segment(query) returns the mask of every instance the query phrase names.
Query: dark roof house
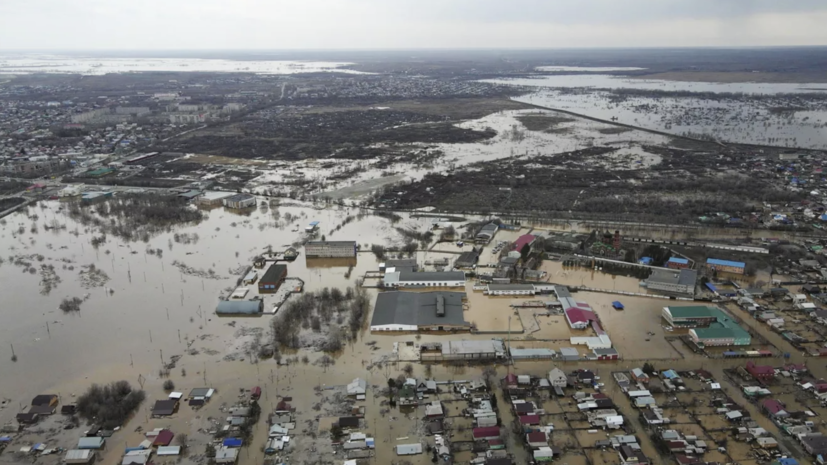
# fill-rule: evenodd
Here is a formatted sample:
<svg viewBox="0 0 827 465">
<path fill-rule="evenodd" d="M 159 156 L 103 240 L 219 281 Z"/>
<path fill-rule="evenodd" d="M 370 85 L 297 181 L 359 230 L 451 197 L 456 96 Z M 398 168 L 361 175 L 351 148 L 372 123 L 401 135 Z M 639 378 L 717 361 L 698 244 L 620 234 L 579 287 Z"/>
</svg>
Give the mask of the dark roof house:
<svg viewBox="0 0 827 465">
<path fill-rule="evenodd" d="M 177 412 L 179 402 L 175 399 L 171 399 L 167 400 L 157 400 L 152 410 L 152 416 L 168 416 L 172 415 Z"/>
</svg>

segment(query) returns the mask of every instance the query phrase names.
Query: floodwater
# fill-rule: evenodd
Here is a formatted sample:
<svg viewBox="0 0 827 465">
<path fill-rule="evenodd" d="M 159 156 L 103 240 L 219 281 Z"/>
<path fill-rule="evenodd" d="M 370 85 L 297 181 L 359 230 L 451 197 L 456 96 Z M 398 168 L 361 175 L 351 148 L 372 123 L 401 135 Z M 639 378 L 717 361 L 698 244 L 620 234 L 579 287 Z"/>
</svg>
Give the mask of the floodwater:
<svg viewBox="0 0 827 465">
<path fill-rule="evenodd" d="M 645 151 L 641 146 L 649 144 L 658 145 L 668 143 L 667 137 L 636 130 L 620 132 L 613 131 L 601 132 L 615 127 L 608 124 L 572 117 L 570 121 L 558 123 L 551 131 L 529 131 L 518 118 L 522 116 L 541 116 L 560 117 L 559 113 L 543 110 L 512 110 L 493 113 L 481 118 L 457 123 L 457 127 L 480 131 L 492 129 L 498 133 L 493 138 L 473 143 L 414 144 L 426 152 L 441 152 L 442 155 L 426 163 L 400 162 L 382 169 L 371 166 L 382 161 L 380 157 L 361 160 L 338 160 L 334 166 L 321 166 L 317 160 L 303 160 L 286 165 L 275 162 L 261 175 L 250 182 L 250 192 L 265 194 L 274 186 L 296 179 L 311 180 L 330 179 L 347 172 L 352 173 L 346 180 L 328 182 L 323 191 L 313 192 L 313 195 L 335 199 L 359 199 L 384 186 L 400 182 L 421 180 L 428 173 L 445 173 L 457 168 L 483 162 L 515 157 L 551 156 L 592 146 L 612 146 L 619 150 L 592 161 L 602 166 L 610 166 L 614 169 L 639 169 L 652 166 L 660 162 L 660 157 Z"/>
<path fill-rule="evenodd" d="M 599 130 L 614 127 L 607 124 L 576 118 L 571 121 L 557 124 L 552 131 L 530 131 L 518 120 L 519 116 L 562 116 L 558 113 L 539 110 L 511 110 L 491 114 L 479 119 L 457 124 L 463 128 L 477 130 L 493 129 L 497 131 L 497 135 L 491 139 L 477 143 L 455 144 L 440 144 L 439 148 L 445 152 L 445 159 L 458 166 L 480 162 L 512 157 L 543 155 L 552 155 L 581 149 L 591 146 L 628 146 L 632 144 L 665 144 L 669 138 L 640 131 L 630 131 L 617 134 L 604 134 Z"/>
<path fill-rule="evenodd" d="M 4 374 L 2 395 L 11 396 L 37 386 L 47 388 L 59 381 L 103 364 L 121 365 L 157 363 L 162 349 L 166 358 L 184 351 L 187 340 L 203 334 L 232 335 L 234 330 L 226 326 L 227 319 L 216 320 L 213 312 L 219 295 L 235 285 L 242 268 L 251 264 L 250 259 L 270 246 L 279 252 L 302 238 L 304 226 L 313 220 L 321 221 L 320 232 L 329 240 L 355 240 L 369 250 L 369 243 L 402 244 L 402 238 L 394 227 L 417 227 L 431 224 L 429 219 L 405 220 L 395 225 L 380 217 L 370 216 L 352 222 L 335 232 L 330 232 L 348 216 L 359 214 L 354 210 L 318 210 L 296 206 L 253 211 L 249 217 L 238 216 L 221 209 L 209 210 L 206 220 L 197 226 L 182 226 L 150 239 L 148 243 L 123 241 L 110 235 L 96 250 L 90 243 L 91 237 L 101 235 L 96 231 L 87 231 L 61 211 L 59 201 L 48 201 L 24 211 L 6 217 L 0 231 L 0 240 L 7 254 L 0 269 L 0 278 L 6 291 L 0 337 L 5 344 L 0 357 L 0 369 Z M 377 268 L 375 256 L 369 253 L 360 253 L 349 278 L 345 278 L 350 264 L 312 259 L 308 266 L 304 255 L 288 265 L 288 276 L 304 279 L 306 290 L 353 285 L 357 277 Z M 53 265 L 60 282 L 46 295 L 41 294 L 41 275 L 28 273 L 11 262 L 15 256 L 32 256 L 26 259 L 38 271 L 41 265 Z M 81 288 L 79 273 L 81 266 L 91 264 L 106 273 L 110 279 L 102 287 Z M 87 298 L 77 313 L 64 314 L 56 307 L 67 297 Z M 205 274 L 212 269 L 214 277 L 201 277 L 186 273 L 173 266 L 174 260 Z M 67 229 L 48 231 L 44 228 L 55 220 Z M 198 235 L 191 243 L 175 242 L 176 233 L 180 237 Z M 145 252 L 150 249 L 160 249 L 163 257 Z M 280 213 L 279 227 L 275 227 L 274 210 Z M 12 344 L 19 361 L 11 362 Z M 268 318 L 262 318 L 260 326 L 266 327 Z M 288 223 L 285 219 L 289 213 L 295 218 Z M 37 225 L 37 233 L 30 232 L 33 224 Z"/>
<path fill-rule="evenodd" d="M 550 72 L 599 72 L 622 71 L 633 71 L 644 70 L 647 68 L 633 67 L 589 67 L 567 66 L 540 66 L 535 68 L 537 71 Z"/>
<path fill-rule="evenodd" d="M 21 74 L 48 73 L 98 75 L 113 73 L 146 72 L 235 72 L 262 74 L 286 74 L 328 72 L 337 72 L 353 74 L 373 74 L 340 68 L 354 64 L 345 62 L 329 62 L 262 60 L 243 61 L 239 60 L 182 58 L 128 58 L 75 56 L 63 55 L 32 54 L 30 55 L 10 55 L 0 56 L 0 74 Z"/>
<path fill-rule="evenodd" d="M 815 83 L 734 83 L 698 82 L 684 81 L 669 81 L 653 79 L 637 79 L 620 76 L 595 74 L 577 75 L 550 75 L 527 78 L 492 79 L 485 82 L 523 86 L 554 88 L 583 88 L 616 89 L 620 88 L 646 90 L 730 93 L 765 94 L 792 93 L 816 93 L 827 92 L 827 85 Z"/>
<path fill-rule="evenodd" d="M 378 390 L 404 370 L 392 357 L 393 343 L 444 341 L 448 336 L 428 334 L 372 335 L 367 330 L 335 357 L 335 365 L 327 368 L 313 363 L 322 355 L 308 348 L 285 356 L 298 358 L 295 364 L 280 366 L 271 360 L 253 363 L 244 348 L 255 329 L 265 332 L 271 318 L 216 318 L 212 312 L 218 294 L 234 286 L 243 265 L 270 244 L 276 251 L 301 239 L 303 226 L 314 220 L 321 221 L 319 233 L 331 240 L 356 240 L 361 244 L 402 242 L 394 227 L 427 227 L 431 218 L 405 218 L 394 226 L 386 219 L 368 215 L 334 231 L 355 209 L 315 209 L 305 203 L 278 207 L 279 219 L 275 219 L 271 208 L 240 216 L 215 208 L 201 225 L 182 226 L 150 238 L 148 243 L 127 243 L 111 236 L 95 250 L 89 239 L 101 233 L 76 224 L 59 210 L 62 204 L 51 200 L 6 217 L 0 228 L 0 240 L 7 251 L 0 273 L 6 293 L 0 339 L 13 347 L 19 360 L 11 362 L 11 348 L 2 347 L 0 395 L 11 401 L 0 412 L 0 422 L 5 423 L 36 393 L 56 392 L 67 402 L 91 384 L 124 379 L 147 390 L 147 399 L 133 419 L 111 439 L 103 460 L 116 462 L 125 446 L 134 446 L 143 438 L 136 428 L 168 427 L 189 434 L 192 457 L 202 453 L 208 432 L 227 415 L 223 410 L 245 395 L 238 390 L 262 386 L 264 414 L 283 396 L 293 397 L 297 427 L 292 436 L 292 461 L 311 456 L 336 459 L 325 436 L 313 437 L 323 419 L 341 414 L 342 402 L 335 394 L 355 377 L 365 377 L 372 386 L 364 403 L 368 413 L 361 430 L 376 438 L 376 464 L 397 461 L 393 445 L 432 440 L 421 434 L 421 410 L 405 413 L 385 406 Z M 680 370 L 706 365 L 721 380 L 720 368 L 744 361 L 714 362 L 687 353 L 685 359 L 668 352 L 660 332 L 647 343 L 640 332 L 660 328 L 659 308 L 667 301 L 583 292 L 576 296 L 595 307 L 612 339 L 627 359 L 615 364 L 583 362 L 565 364 L 563 369 L 589 368 L 606 377 L 608 390 L 628 419 L 636 414 L 609 380 L 610 371 L 638 366 L 640 357 L 677 359 L 659 362 Z M 288 276 L 304 279 L 307 291 L 350 285 L 367 271 L 377 269 L 377 261 L 370 252 L 359 254 L 349 279 L 346 275 L 350 263 L 306 261 L 303 255 L 288 265 Z M 174 355 L 183 355 L 169 375 L 180 392 L 207 385 L 218 389 L 218 394 L 202 411 L 194 412 L 185 404 L 174 418 L 152 419 L 147 413 L 156 399 L 166 398 L 158 369 Z M 572 269 L 565 278 L 552 262 L 550 282 L 572 281 L 609 289 L 609 284 L 632 290 L 637 280 Z M 32 266 L 52 264 L 61 280 L 48 295 L 41 295 L 40 274 L 24 273 L 22 266 L 13 264 L 9 256 L 43 254 L 43 262 L 32 256 Z M 468 320 L 493 314 L 507 331 L 510 298 L 487 299 L 469 308 Z M 433 365 L 430 376 L 439 380 L 473 379 L 481 375 L 480 367 Z M 241 452 L 241 465 L 263 463 L 261 448 L 267 431 L 263 418 L 255 428 L 252 445 Z M 102 287 L 81 288 L 78 269 L 92 263 L 111 278 Z M 520 362 L 508 370 L 519 374 L 546 375 L 552 362 Z M 62 298 L 90 294 L 77 314 L 65 314 L 55 308 Z M 48 445 L 71 448 L 79 433 L 70 429 L 50 438 Z M 526 335 L 512 335 L 512 346 L 557 347 Z M 176 260 L 196 270 L 214 270 L 216 280 L 183 273 L 171 264 Z M 519 464 L 527 461 L 518 437 L 508 434 L 509 448 Z M 547 317 L 541 331 L 568 331 L 563 317 Z M 622 300 L 627 307 L 622 313 L 605 307 L 612 300 Z M 459 335 L 451 338 L 488 339 L 507 335 Z M 410 457 L 414 465 L 431 463 L 428 455 Z M 415 363 L 413 376 L 426 377 L 425 366 Z M 34 432 L 24 438 L 31 443 L 44 439 Z M 45 231 L 55 220 L 67 229 Z M 496 240 L 508 239 L 522 232 L 504 232 Z M 437 251 L 418 254 L 420 260 L 441 254 Z M 778 432 L 756 412 L 752 412 L 771 431 Z M 162 256 L 144 253 L 149 248 L 162 250 Z M 572 463 L 581 463 L 583 456 L 571 455 Z M 511 416 L 501 409 L 505 425 Z M 452 247 L 439 247 L 446 257 Z M 822 377 L 824 367 L 811 367 Z M 643 439 L 647 452 L 653 449 L 647 439 Z M 498 377 L 504 376 L 507 368 L 499 367 Z M 453 415 L 460 404 L 449 404 Z M 553 329 L 547 323 L 552 319 L 558 320 Z M 793 353 L 793 361 L 801 361 L 800 354 Z M 297 361 L 307 355 L 310 364 Z M 198 459 L 184 459 L 188 465 Z"/>
<path fill-rule="evenodd" d="M 529 87 L 537 90 L 514 99 L 522 102 L 580 113 L 589 116 L 681 135 L 706 135 L 723 141 L 821 149 L 827 148 L 827 110 L 821 100 L 808 100 L 807 94 L 827 92 L 827 86 L 818 84 L 750 83 L 711 83 L 632 79 L 608 75 L 556 75 L 535 78 L 491 80 L 487 81 Z M 654 97 L 630 96 L 618 99 L 612 89 L 631 89 L 676 92 L 742 93 L 748 95 L 736 98 L 710 99 L 702 97 L 677 97 L 666 95 Z M 758 95 L 799 94 L 794 103 L 787 97 L 751 99 L 750 94 Z M 791 108 L 791 111 L 777 112 L 777 108 Z"/>
</svg>

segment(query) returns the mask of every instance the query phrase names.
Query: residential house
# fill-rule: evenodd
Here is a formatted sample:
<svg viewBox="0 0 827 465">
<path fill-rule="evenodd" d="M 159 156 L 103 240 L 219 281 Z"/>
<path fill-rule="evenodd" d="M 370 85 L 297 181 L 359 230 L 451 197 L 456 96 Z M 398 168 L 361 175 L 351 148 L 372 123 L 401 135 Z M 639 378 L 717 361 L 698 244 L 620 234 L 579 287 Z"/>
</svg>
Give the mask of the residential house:
<svg viewBox="0 0 827 465">
<path fill-rule="evenodd" d="M 549 372 L 548 379 L 552 387 L 559 387 L 564 388 L 567 384 L 567 377 L 564 371 L 559 368 L 555 367 Z"/>
<path fill-rule="evenodd" d="M 773 367 L 765 365 L 756 365 L 753 361 L 748 361 L 745 368 L 747 372 L 751 375 L 756 379 L 762 381 L 773 379 L 775 376 L 775 370 Z"/>
<path fill-rule="evenodd" d="M 760 404 L 763 410 L 772 418 L 777 418 L 789 416 L 788 411 L 787 413 L 783 404 L 777 400 L 773 399 L 763 399 Z"/>
</svg>

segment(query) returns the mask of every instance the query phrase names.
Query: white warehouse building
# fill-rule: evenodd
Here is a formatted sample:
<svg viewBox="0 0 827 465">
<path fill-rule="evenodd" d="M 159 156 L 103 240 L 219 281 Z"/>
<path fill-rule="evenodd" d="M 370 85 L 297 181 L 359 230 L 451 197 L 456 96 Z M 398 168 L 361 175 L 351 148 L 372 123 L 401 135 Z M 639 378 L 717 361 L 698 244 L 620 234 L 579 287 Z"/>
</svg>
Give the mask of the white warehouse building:
<svg viewBox="0 0 827 465">
<path fill-rule="evenodd" d="M 394 268 L 387 269 L 383 279 L 383 283 L 385 287 L 394 287 L 398 288 L 415 287 L 465 287 L 465 273 L 461 271 L 435 272 L 424 272 L 398 271 Z"/>
</svg>

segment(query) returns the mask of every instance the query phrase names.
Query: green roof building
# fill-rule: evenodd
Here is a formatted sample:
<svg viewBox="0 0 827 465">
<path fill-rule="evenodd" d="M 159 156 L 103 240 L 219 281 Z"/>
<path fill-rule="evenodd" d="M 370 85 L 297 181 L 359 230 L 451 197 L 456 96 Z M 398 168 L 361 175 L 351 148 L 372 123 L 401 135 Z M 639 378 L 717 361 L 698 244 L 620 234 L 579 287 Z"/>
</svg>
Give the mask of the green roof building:
<svg viewBox="0 0 827 465">
<path fill-rule="evenodd" d="M 673 327 L 694 328 L 689 331 L 690 338 L 700 347 L 711 346 L 750 345 L 752 336 L 720 308 L 708 306 L 687 306 L 685 307 L 665 307 L 662 312 L 663 318 Z"/>
</svg>

